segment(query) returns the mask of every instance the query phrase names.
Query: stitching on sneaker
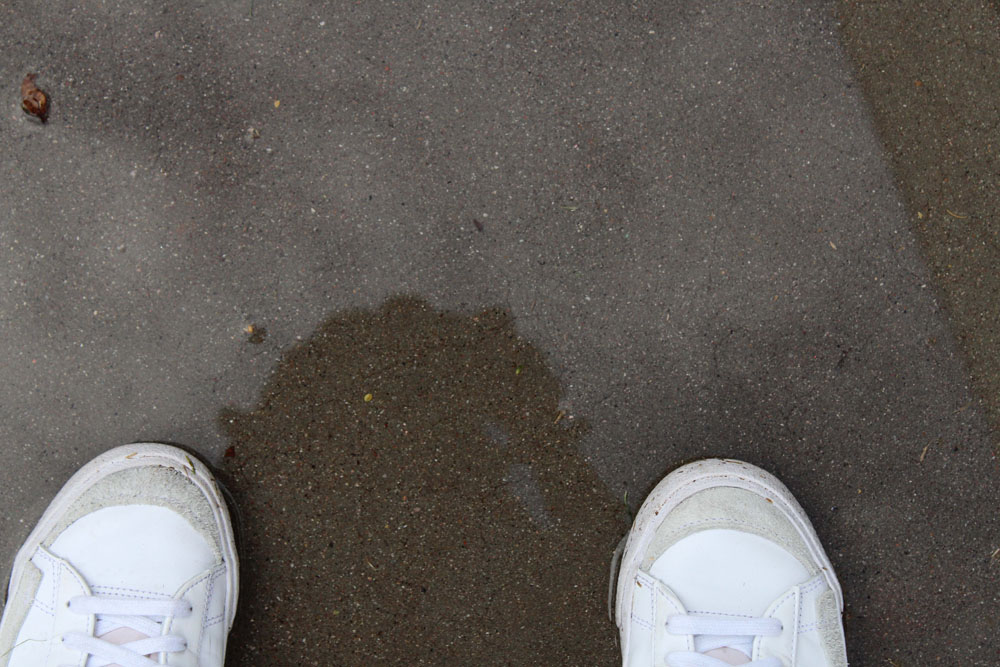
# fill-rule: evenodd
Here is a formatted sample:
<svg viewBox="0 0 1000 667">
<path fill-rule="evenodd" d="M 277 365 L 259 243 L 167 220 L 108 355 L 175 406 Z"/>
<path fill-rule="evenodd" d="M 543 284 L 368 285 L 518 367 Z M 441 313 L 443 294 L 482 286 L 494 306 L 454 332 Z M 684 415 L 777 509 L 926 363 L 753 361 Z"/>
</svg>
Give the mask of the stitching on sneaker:
<svg viewBox="0 0 1000 667">
<path fill-rule="evenodd" d="M 665 602 L 671 606 L 675 612 L 679 613 L 683 610 L 664 592 L 660 588 L 656 589 L 656 595 L 663 598 Z"/>
<path fill-rule="evenodd" d="M 757 616 L 741 614 L 730 614 L 726 613 L 709 611 L 705 611 L 689 610 L 689 614 L 710 615 L 720 616 L 728 618 L 734 617 L 740 617 L 750 619 L 754 619 L 758 618 Z"/>
<path fill-rule="evenodd" d="M 796 603 L 795 617 L 797 626 L 801 623 L 802 615 L 802 607 L 804 599 L 801 588 L 799 587 Z M 796 627 L 792 635 L 792 653 L 793 663 L 797 661 L 797 653 L 799 632 L 800 628 Z"/>
<path fill-rule="evenodd" d="M 632 610 L 631 617 L 632 619 L 647 629 L 653 629 L 655 620 L 655 596 L 649 595 L 649 614 L 650 622 L 636 616 L 636 612 Z M 641 572 L 636 574 L 636 581 L 645 586 L 655 587 L 655 583 L 651 578 L 644 576 Z M 633 593 L 633 609 L 635 605 L 635 596 Z"/>
<path fill-rule="evenodd" d="M 778 599 L 774 605 L 774 612 L 771 613 L 773 618 L 773 613 L 778 611 L 778 610 L 787 600 L 795 595 L 797 587 L 791 590 Z"/>
<path fill-rule="evenodd" d="M 101 592 L 111 595 L 121 594 L 124 597 L 139 597 L 150 600 L 169 600 L 173 599 L 171 595 L 153 593 L 149 591 L 124 587 L 106 586 L 96 586 L 91 589 L 95 593 Z"/>
<path fill-rule="evenodd" d="M 802 609 L 805 595 L 813 593 L 817 590 L 822 589 L 826 584 L 825 578 L 820 574 L 812 580 L 801 586 L 800 588 L 802 595 L 800 602 L 800 614 L 799 619 L 803 618 Z M 801 623 L 796 631 L 800 634 L 816 630 L 829 624 L 823 622 L 817 621 L 809 624 Z M 814 600 L 814 603 L 819 600 Z"/>
<path fill-rule="evenodd" d="M 208 614 L 215 592 L 216 583 L 220 575 L 220 568 L 216 568 L 210 577 L 207 584 L 201 628 L 201 637 L 199 637 L 199 648 L 201 644 L 201 640 L 208 625 Z"/>
<path fill-rule="evenodd" d="M 806 625 L 799 629 L 799 633 L 804 633 L 824 629 L 831 627 L 839 627 L 839 623 L 832 621 L 817 621 L 817 622 Z"/>
<path fill-rule="evenodd" d="M 803 593 L 811 593 L 825 585 L 826 581 L 822 574 L 815 576 L 811 581 L 807 582 L 800 587 Z"/>
<path fill-rule="evenodd" d="M 209 578 L 207 585 L 205 599 L 205 607 L 201 626 L 203 635 L 206 627 L 207 613 L 211 606 L 211 602 L 214 594 L 215 585 L 217 578 L 217 574 L 216 574 Z M 199 645 L 200 647 L 200 640 Z"/>
<path fill-rule="evenodd" d="M 45 551 L 39 548 L 36 552 L 35 556 L 41 560 L 47 565 L 49 570 L 48 575 L 53 578 L 58 582 L 57 577 L 59 565 L 53 557 Z M 58 586 L 54 586 L 50 602 L 47 607 L 54 610 L 55 606 L 56 592 L 58 590 Z M 43 572 L 43 577 L 46 575 Z"/>
<path fill-rule="evenodd" d="M 53 617 L 55 614 L 55 610 L 58 596 L 58 592 L 61 588 L 61 584 L 63 573 L 63 568 L 61 563 L 57 563 L 52 558 L 52 574 L 53 578 L 52 597 L 50 607 L 53 611 Z"/>
<path fill-rule="evenodd" d="M 200 654 L 207 627 L 205 622 L 208 611 L 211 605 L 212 597 L 214 589 L 215 578 L 210 576 L 207 581 L 204 599 L 200 612 L 202 619 L 196 645 L 197 649 L 196 655 Z M 193 653 L 194 647 L 191 647 Z M 194 607 L 192 604 L 192 611 Z"/>
<path fill-rule="evenodd" d="M 806 595 L 813 593 L 826 585 L 825 579 L 821 573 L 815 577 L 810 581 L 800 586 L 800 592 L 799 613 L 798 617 L 800 622 L 796 632 L 801 633 L 810 631 L 808 626 L 802 622 L 804 615 L 802 610 Z M 817 624 L 809 624 L 814 626 Z"/>
<path fill-rule="evenodd" d="M 209 626 L 206 623 L 206 618 L 211 605 L 215 584 L 221 573 L 225 574 L 225 565 L 223 564 L 210 571 L 186 588 L 190 591 L 207 580 L 205 598 L 200 612 L 202 616 L 202 622 L 197 642 L 198 652 L 200 652 L 206 630 Z"/>
<path fill-rule="evenodd" d="M 37 592 L 32 604 L 37 607 L 44 613 L 51 616 L 55 616 L 55 602 L 57 587 L 53 587 L 52 600 L 50 604 L 38 598 Z M 55 578 L 56 574 L 55 570 L 57 565 L 49 555 L 39 549 L 35 554 L 40 560 L 44 560 L 49 565 L 49 574 L 43 573 L 43 579 L 47 576 Z"/>
</svg>

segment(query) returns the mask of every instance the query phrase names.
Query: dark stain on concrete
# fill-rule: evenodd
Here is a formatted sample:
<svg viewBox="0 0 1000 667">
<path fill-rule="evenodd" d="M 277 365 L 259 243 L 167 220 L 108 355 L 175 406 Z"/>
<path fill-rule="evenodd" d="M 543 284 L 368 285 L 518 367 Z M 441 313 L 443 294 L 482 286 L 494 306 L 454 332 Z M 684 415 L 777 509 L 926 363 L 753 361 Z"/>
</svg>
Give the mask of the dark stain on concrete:
<svg viewBox="0 0 1000 667">
<path fill-rule="evenodd" d="M 334 315 L 284 357 L 252 412 L 227 411 L 219 417 L 235 448 L 224 473 L 244 516 L 243 586 L 240 617 L 230 639 L 229 664 L 339 665 L 346 664 L 613 664 L 619 659 L 615 631 L 605 612 L 608 565 L 616 541 L 627 529 L 623 512 L 577 450 L 585 424 L 560 410 L 560 384 L 546 365 L 543 354 L 517 335 L 511 316 L 499 309 L 468 316 L 436 311 L 423 300 L 408 297 L 391 300 L 377 311 L 356 310 Z"/>
</svg>

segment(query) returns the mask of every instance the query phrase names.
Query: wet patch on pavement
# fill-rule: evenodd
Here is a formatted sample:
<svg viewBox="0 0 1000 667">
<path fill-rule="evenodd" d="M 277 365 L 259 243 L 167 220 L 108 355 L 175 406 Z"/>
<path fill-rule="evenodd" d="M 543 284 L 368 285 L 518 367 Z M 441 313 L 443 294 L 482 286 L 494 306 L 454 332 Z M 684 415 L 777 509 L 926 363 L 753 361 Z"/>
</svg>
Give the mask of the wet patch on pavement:
<svg viewBox="0 0 1000 667">
<path fill-rule="evenodd" d="M 612 664 L 619 659 L 615 631 L 605 610 L 608 568 L 613 548 L 627 527 L 621 501 L 614 499 L 579 452 L 578 443 L 587 426 L 560 406 L 561 387 L 539 351 L 517 335 L 511 315 L 496 309 L 471 316 L 440 312 L 416 297 L 390 300 L 378 311 L 355 310 L 334 315 L 284 356 L 252 412 L 225 411 L 219 418 L 232 444 L 223 474 L 244 516 L 243 584 L 240 615 L 230 639 L 229 664 Z"/>
</svg>

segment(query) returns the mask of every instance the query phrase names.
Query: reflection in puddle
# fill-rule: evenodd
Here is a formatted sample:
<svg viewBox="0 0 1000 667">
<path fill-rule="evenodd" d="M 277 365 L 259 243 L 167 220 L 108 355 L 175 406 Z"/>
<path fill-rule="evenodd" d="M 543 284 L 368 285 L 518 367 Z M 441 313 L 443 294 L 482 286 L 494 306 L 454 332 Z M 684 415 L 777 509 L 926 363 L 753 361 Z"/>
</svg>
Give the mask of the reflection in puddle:
<svg viewBox="0 0 1000 667">
<path fill-rule="evenodd" d="M 614 633 L 604 610 L 608 562 L 617 539 L 626 529 L 617 504 L 578 453 L 582 424 L 559 413 L 560 389 L 539 351 L 517 336 L 509 316 L 497 310 L 466 316 L 435 311 L 423 300 L 400 297 L 376 311 L 351 311 L 333 316 L 283 358 L 253 412 L 225 412 L 220 418 L 234 448 L 226 472 L 246 521 L 241 615 L 230 640 L 229 665 L 442 664 L 612 664 L 619 660 Z"/>
</svg>

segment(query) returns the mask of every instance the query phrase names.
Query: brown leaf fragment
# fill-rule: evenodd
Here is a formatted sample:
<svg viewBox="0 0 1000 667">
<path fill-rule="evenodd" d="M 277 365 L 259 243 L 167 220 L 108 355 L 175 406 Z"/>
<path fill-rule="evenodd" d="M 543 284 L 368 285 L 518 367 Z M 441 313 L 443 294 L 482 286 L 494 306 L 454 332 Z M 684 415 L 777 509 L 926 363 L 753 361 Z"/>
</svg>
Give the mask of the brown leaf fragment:
<svg viewBox="0 0 1000 667">
<path fill-rule="evenodd" d="M 26 113 L 35 117 L 45 123 L 49 108 L 48 96 L 34 84 L 38 75 L 33 73 L 28 73 L 25 77 L 21 85 L 22 108 Z"/>
</svg>

